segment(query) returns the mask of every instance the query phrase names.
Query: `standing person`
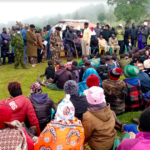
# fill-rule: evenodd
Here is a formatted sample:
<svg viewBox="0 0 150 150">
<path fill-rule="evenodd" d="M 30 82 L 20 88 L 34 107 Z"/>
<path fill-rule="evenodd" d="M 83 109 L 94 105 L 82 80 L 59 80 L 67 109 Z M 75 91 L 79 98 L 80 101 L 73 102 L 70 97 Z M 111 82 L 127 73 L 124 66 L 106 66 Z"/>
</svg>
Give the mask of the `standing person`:
<svg viewBox="0 0 150 150">
<path fill-rule="evenodd" d="M 130 29 L 128 24 L 126 24 L 125 28 L 124 41 L 124 46 L 125 44 L 128 48 L 129 46 L 129 40 L 128 40 L 131 35 L 131 29 Z"/>
<path fill-rule="evenodd" d="M 119 25 L 116 31 L 118 42 L 118 43 L 120 47 L 120 54 L 123 54 L 124 50 L 123 46 L 124 44 L 124 34 L 125 32 L 123 27 L 122 24 L 119 24 Z"/>
<path fill-rule="evenodd" d="M 91 30 L 89 28 L 89 24 L 90 23 L 86 22 L 84 24 L 84 31 L 82 41 L 82 54 L 85 55 L 89 55 L 90 42 L 91 36 Z"/>
<path fill-rule="evenodd" d="M 111 30 L 111 36 L 113 33 L 116 37 L 116 32 L 114 27 L 112 27 Z"/>
<path fill-rule="evenodd" d="M 15 31 L 15 26 L 12 26 L 12 28 L 9 32 L 9 33 L 11 37 L 11 40 L 16 32 Z M 14 47 L 11 47 L 11 53 L 14 53 Z"/>
<path fill-rule="evenodd" d="M 25 27 L 21 32 L 23 38 L 24 44 L 24 58 L 23 61 L 24 59 L 24 64 L 27 64 L 27 42 L 26 33 L 29 27 L 28 25 L 25 25 Z"/>
<path fill-rule="evenodd" d="M 73 32 L 73 30 L 70 26 L 68 33 L 67 31 L 65 36 L 66 42 L 66 46 L 68 53 L 68 57 L 71 57 L 71 50 L 73 46 L 73 41 L 75 38 L 75 36 Z"/>
<path fill-rule="evenodd" d="M 1 33 L 0 35 L 0 67 L 1 65 L 1 52 L 2 40 Z"/>
<path fill-rule="evenodd" d="M 132 24 L 131 33 L 131 42 L 133 47 L 133 44 L 135 48 L 136 46 L 136 44 L 138 35 L 138 31 L 137 26 L 136 28 L 134 23 Z"/>
<path fill-rule="evenodd" d="M 100 35 L 101 29 L 99 26 L 99 23 L 97 23 L 97 27 L 94 28 L 95 33 L 96 31 L 96 35 L 99 39 Z"/>
<path fill-rule="evenodd" d="M 52 52 L 50 50 L 50 37 L 53 32 L 53 29 L 52 31 L 51 26 L 48 26 L 47 29 L 49 29 L 48 32 L 47 38 L 46 39 L 48 43 L 47 44 L 47 60 L 51 59 L 50 58 L 50 54 L 52 58 Z"/>
<path fill-rule="evenodd" d="M 74 38 L 76 49 L 77 49 L 79 58 L 81 58 L 82 54 L 81 40 L 75 33 L 75 40 Z"/>
<path fill-rule="evenodd" d="M 24 44 L 23 39 L 21 35 L 20 28 L 18 28 L 20 27 L 16 28 L 17 33 L 13 36 L 12 43 L 11 43 L 14 48 L 15 56 L 15 69 L 18 69 L 19 63 L 20 63 L 23 69 L 27 69 L 25 66 L 24 61 L 23 63 L 23 58 Z"/>
<path fill-rule="evenodd" d="M 56 60 L 59 59 L 59 54 L 61 43 L 61 39 L 60 34 L 61 28 L 59 27 L 55 27 L 55 31 L 56 32 L 52 33 L 50 40 L 50 48 L 52 52 L 52 57 L 53 65 L 56 66 L 57 64 L 56 65 Z"/>
<path fill-rule="evenodd" d="M 104 39 L 108 42 L 110 37 L 111 37 L 111 33 L 110 26 L 108 25 L 106 25 L 105 28 L 102 33 L 101 33 Z"/>
<path fill-rule="evenodd" d="M 47 31 L 47 27 L 44 27 L 42 33 L 42 38 L 45 39 L 48 37 L 46 35 Z"/>
<path fill-rule="evenodd" d="M 37 51 L 38 59 L 38 63 L 42 62 L 43 50 L 44 47 L 42 43 L 41 30 L 39 29 L 36 34 L 37 40 Z"/>
<path fill-rule="evenodd" d="M 139 28 L 138 36 L 139 34 L 138 39 L 138 46 L 139 50 L 143 49 L 143 47 L 144 49 L 147 41 L 148 31 L 145 27 L 144 24 L 142 24 L 140 30 Z"/>
<path fill-rule="evenodd" d="M 64 39 L 67 31 L 69 30 L 69 26 L 66 26 L 66 30 L 63 31 L 62 38 Z"/>
<path fill-rule="evenodd" d="M 112 53 L 114 53 L 114 49 L 117 49 L 116 54 L 118 54 L 120 50 L 120 46 L 118 44 L 118 40 L 113 33 L 111 38 L 109 38 L 109 43 L 112 50 Z"/>
<path fill-rule="evenodd" d="M 26 32 L 27 42 L 27 56 L 31 57 L 31 61 L 30 59 L 32 67 L 35 67 L 34 62 L 34 58 L 33 60 L 34 57 L 37 58 L 37 39 L 35 33 L 35 27 L 33 24 L 30 25 L 30 29 Z"/>
</svg>

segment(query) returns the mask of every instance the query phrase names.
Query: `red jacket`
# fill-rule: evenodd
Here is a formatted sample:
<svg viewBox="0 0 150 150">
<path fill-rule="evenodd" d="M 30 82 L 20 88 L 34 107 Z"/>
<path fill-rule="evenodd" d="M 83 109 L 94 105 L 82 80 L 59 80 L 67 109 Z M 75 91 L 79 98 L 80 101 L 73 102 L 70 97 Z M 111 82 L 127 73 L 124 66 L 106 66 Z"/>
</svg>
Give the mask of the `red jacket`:
<svg viewBox="0 0 150 150">
<path fill-rule="evenodd" d="M 37 118 L 33 107 L 32 104 L 29 99 L 25 98 L 24 96 L 20 95 L 20 96 L 13 98 L 5 99 L 1 101 L 0 100 L 0 105 L 5 105 L 10 106 L 10 107 L 12 110 L 12 118 L 10 122 L 15 121 L 13 120 L 17 120 L 22 123 L 22 122 L 26 122 L 25 121 L 26 115 L 29 121 L 31 126 L 36 126 L 37 128 L 37 136 L 39 136 L 41 131 L 40 132 L 39 122 Z"/>
</svg>

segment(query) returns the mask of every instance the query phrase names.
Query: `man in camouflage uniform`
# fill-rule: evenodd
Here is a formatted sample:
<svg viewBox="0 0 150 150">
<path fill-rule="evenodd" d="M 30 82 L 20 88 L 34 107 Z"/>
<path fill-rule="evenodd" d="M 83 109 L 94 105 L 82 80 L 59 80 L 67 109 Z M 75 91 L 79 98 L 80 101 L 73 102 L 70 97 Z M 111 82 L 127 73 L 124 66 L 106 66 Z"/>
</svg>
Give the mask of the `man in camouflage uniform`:
<svg viewBox="0 0 150 150">
<path fill-rule="evenodd" d="M 53 65 L 56 66 L 56 60 L 60 59 L 59 58 L 59 54 L 61 43 L 61 39 L 60 34 L 61 28 L 59 27 L 54 28 L 56 29 L 54 33 L 53 32 L 50 38 L 50 49 L 52 52 L 52 57 Z"/>
<path fill-rule="evenodd" d="M 24 44 L 23 39 L 21 34 L 20 29 L 18 26 L 16 29 L 16 34 L 14 35 L 11 43 L 14 48 L 15 56 L 15 69 L 18 69 L 19 63 L 20 63 L 23 68 L 23 69 L 27 69 L 23 61 L 24 48 Z"/>
</svg>

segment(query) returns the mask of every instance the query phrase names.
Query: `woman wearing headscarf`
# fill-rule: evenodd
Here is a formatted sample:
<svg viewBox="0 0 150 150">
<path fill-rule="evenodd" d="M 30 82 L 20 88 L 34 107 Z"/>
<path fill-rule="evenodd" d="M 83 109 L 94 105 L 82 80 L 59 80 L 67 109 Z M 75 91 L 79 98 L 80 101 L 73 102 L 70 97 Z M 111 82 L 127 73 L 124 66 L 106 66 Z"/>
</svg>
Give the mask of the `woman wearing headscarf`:
<svg viewBox="0 0 150 150">
<path fill-rule="evenodd" d="M 71 150 L 69 149 L 83 150 L 83 143 L 85 138 L 84 135 L 84 130 L 81 121 L 74 117 L 75 113 L 75 109 L 73 105 L 69 99 L 67 98 L 66 98 L 62 100 L 62 101 L 58 106 L 57 111 L 55 117 L 55 119 L 51 121 L 43 131 L 37 141 L 34 148 L 36 150 L 41 150 L 45 149 L 50 150 Z"/>
<path fill-rule="evenodd" d="M 36 82 L 37 83 L 33 83 L 30 87 L 30 93 L 29 98 L 33 106 L 37 117 L 39 122 L 41 132 L 46 126 L 48 122 L 49 123 L 51 120 L 51 109 L 53 108 L 55 111 L 56 109 L 55 103 L 52 100 L 52 99 L 48 97 L 48 93 L 42 93 L 42 89 L 40 84 Z"/>
</svg>

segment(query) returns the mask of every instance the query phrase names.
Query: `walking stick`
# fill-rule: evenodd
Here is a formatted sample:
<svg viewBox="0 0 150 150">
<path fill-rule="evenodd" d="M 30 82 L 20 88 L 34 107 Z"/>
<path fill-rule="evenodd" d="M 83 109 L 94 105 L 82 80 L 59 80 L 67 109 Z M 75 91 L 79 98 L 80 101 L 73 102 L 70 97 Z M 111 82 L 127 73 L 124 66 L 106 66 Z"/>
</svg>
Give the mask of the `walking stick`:
<svg viewBox="0 0 150 150">
<path fill-rule="evenodd" d="M 77 58 L 78 60 L 78 52 L 76 48 L 75 41 L 73 41 L 74 43 L 74 45 L 76 53 Z"/>
</svg>

